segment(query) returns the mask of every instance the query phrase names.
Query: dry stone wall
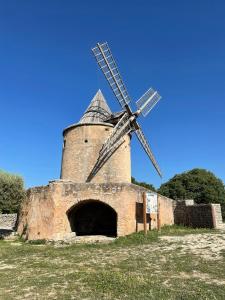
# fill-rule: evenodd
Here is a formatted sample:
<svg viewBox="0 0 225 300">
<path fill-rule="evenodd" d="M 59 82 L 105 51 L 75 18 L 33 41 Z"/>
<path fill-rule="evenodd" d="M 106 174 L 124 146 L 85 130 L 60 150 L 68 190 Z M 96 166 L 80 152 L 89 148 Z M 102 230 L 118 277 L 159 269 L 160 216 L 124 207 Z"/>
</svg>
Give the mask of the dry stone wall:
<svg viewBox="0 0 225 300">
<path fill-rule="evenodd" d="M 219 204 L 195 204 L 193 200 L 186 200 L 182 201 L 174 201 L 174 220 L 175 224 L 193 227 L 196 228 L 220 228 L 221 225 L 222 227 L 222 220 L 221 209 Z"/>
<path fill-rule="evenodd" d="M 14 229 L 16 227 L 17 215 L 18 214 L 0 214 L 0 229 Z"/>
</svg>

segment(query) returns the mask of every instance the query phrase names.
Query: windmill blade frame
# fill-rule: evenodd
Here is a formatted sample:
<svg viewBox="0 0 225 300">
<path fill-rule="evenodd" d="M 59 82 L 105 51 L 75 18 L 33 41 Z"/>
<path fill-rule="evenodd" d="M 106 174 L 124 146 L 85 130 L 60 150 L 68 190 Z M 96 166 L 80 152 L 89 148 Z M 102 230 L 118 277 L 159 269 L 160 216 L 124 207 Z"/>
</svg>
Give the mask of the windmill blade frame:
<svg viewBox="0 0 225 300">
<path fill-rule="evenodd" d="M 101 154 L 98 158 L 96 163 L 90 173 L 87 179 L 86 180 L 87 183 L 91 181 L 93 178 L 99 171 L 109 159 L 113 154 L 124 142 L 125 141 L 124 138 L 120 138 L 111 148 L 110 151 L 106 152 L 103 156 Z"/>
<path fill-rule="evenodd" d="M 117 124 L 113 129 L 111 133 L 103 145 L 101 150 L 100 150 L 98 158 L 91 172 L 86 181 L 86 182 L 90 182 L 92 179 L 98 172 L 109 159 L 113 154 L 125 141 L 125 136 L 129 134 L 130 132 L 134 130 L 133 123 L 133 122 L 135 118 L 134 116 L 129 117 L 128 113 L 125 112 L 118 123 Z"/>
<path fill-rule="evenodd" d="M 110 157 L 120 146 L 123 143 L 125 134 L 128 134 L 135 131 L 137 137 L 143 148 L 147 154 L 160 177 L 162 177 L 161 171 L 153 154 L 149 144 L 145 137 L 143 132 L 136 120 L 141 113 L 145 117 L 162 97 L 157 92 L 151 88 L 136 102 L 138 109 L 134 114 L 129 106 L 130 98 L 117 66 L 107 42 L 103 43 L 98 43 L 92 50 L 92 51 L 99 66 L 124 112 L 125 111 L 121 118 L 108 138 L 103 145 L 101 150 L 100 150 L 98 159 L 87 180 L 89 182 L 95 175 Z"/>
<path fill-rule="evenodd" d="M 99 154 L 103 156 L 106 151 L 109 151 L 110 148 L 120 137 L 129 132 L 132 130 L 131 125 L 131 123 L 129 119 L 130 118 L 128 114 L 125 112 L 123 116 L 121 117 L 119 121 L 113 129 L 112 131 L 104 143 L 101 149 Z"/>
<path fill-rule="evenodd" d="M 125 108 L 131 115 L 131 110 L 129 106 L 130 98 L 126 88 L 125 84 L 124 84 L 116 63 L 114 59 L 111 51 L 107 43 L 107 42 L 101 44 L 97 43 L 96 47 L 92 48 L 92 51 L 100 68 L 109 84 L 114 94 L 119 102 L 119 103 L 123 109 Z"/>
<path fill-rule="evenodd" d="M 161 98 L 161 97 L 158 92 L 153 89 L 154 88 L 149 88 L 136 102 L 136 104 L 141 114 L 145 117 L 147 116 L 147 115 L 153 108 L 158 102 Z"/>
<path fill-rule="evenodd" d="M 154 167 L 158 173 L 161 178 L 162 176 L 162 174 L 157 162 L 155 158 L 148 142 L 144 135 L 144 134 L 140 126 L 139 124 L 139 129 L 136 130 L 135 133 L 143 148 L 150 159 Z"/>
</svg>

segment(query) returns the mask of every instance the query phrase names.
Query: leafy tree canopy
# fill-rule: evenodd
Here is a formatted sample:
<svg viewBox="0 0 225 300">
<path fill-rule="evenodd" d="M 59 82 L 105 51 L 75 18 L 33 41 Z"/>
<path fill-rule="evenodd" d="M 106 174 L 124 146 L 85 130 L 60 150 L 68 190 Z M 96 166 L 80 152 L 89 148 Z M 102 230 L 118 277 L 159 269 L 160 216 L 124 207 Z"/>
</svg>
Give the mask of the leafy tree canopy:
<svg viewBox="0 0 225 300">
<path fill-rule="evenodd" d="M 145 182 L 141 182 L 135 181 L 137 180 L 133 177 L 131 177 L 131 182 L 134 184 L 142 186 L 146 188 L 147 189 L 148 189 L 152 191 L 156 191 L 155 187 L 151 184 L 149 184 Z"/>
<path fill-rule="evenodd" d="M 21 201 L 24 199 L 25 195 L 24 185 L 23 180 L 20 176 L 11 174 L 0 170 L 0 213 L 14 213 L 18 212 L 20 205 Z"/>
<path fill-rule="evenodd" d="M 161 194 L 168 197 L 176 200 L 181 199 L 194 199 L 196 203 L 218 203 L 222 204 L 225 203 L 225 188 L 224 183 L 211 172 L 204 169 L 195 168 L 189 171 L 176 175 L 166 183 L 162 184 L 158 191 Z"/>
</svg>

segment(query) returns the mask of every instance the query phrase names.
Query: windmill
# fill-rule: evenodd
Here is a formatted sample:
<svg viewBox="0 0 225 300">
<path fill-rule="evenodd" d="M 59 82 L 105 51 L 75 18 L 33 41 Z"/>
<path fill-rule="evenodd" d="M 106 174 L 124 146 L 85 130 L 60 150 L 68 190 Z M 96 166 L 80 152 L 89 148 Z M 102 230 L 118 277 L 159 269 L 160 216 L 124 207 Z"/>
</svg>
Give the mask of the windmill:
<svg viewBox="0 0 225 300">
<path fill-rule="evenodd" d="M 109 84 L 123 111 L 119 114 L 118 121 L 116 125 L 104 143 L 101 149 L 97 160 L 86 181 L 90 182 L 92 179 L 118 148 L 123 144 L 125 136 L 134 132 L 153 165 L 161 178 L 162 176 L 160 169 L 156 161 L 149 145 L 140 126 L 137 121 L 137 119 L 141 114 L 145 117 L 162 97 L 151 87 L 136 103 L 138 110 L 133 113 L 129 104 L 131 99 L 123 82 L 116 63 L 107 42 L 104 43 L 98 43 L 92 50 L 93 53 L 100 68 Z"/>
</svg>

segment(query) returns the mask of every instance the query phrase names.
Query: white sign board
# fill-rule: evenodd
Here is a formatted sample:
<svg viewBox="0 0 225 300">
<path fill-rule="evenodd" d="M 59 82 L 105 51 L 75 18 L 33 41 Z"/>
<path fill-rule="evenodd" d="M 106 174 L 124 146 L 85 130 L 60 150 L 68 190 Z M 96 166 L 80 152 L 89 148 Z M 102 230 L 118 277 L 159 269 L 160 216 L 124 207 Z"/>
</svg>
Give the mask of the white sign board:
<svg viewBox="0 0 225 300">
<path fill-rule="evenodd" d="M 146 192 L 146 213 L 148 214 L 153 213 L 157 213 L 158 205 L 158 198 L 156 193 L 150 192 Z"/>
</svg>

